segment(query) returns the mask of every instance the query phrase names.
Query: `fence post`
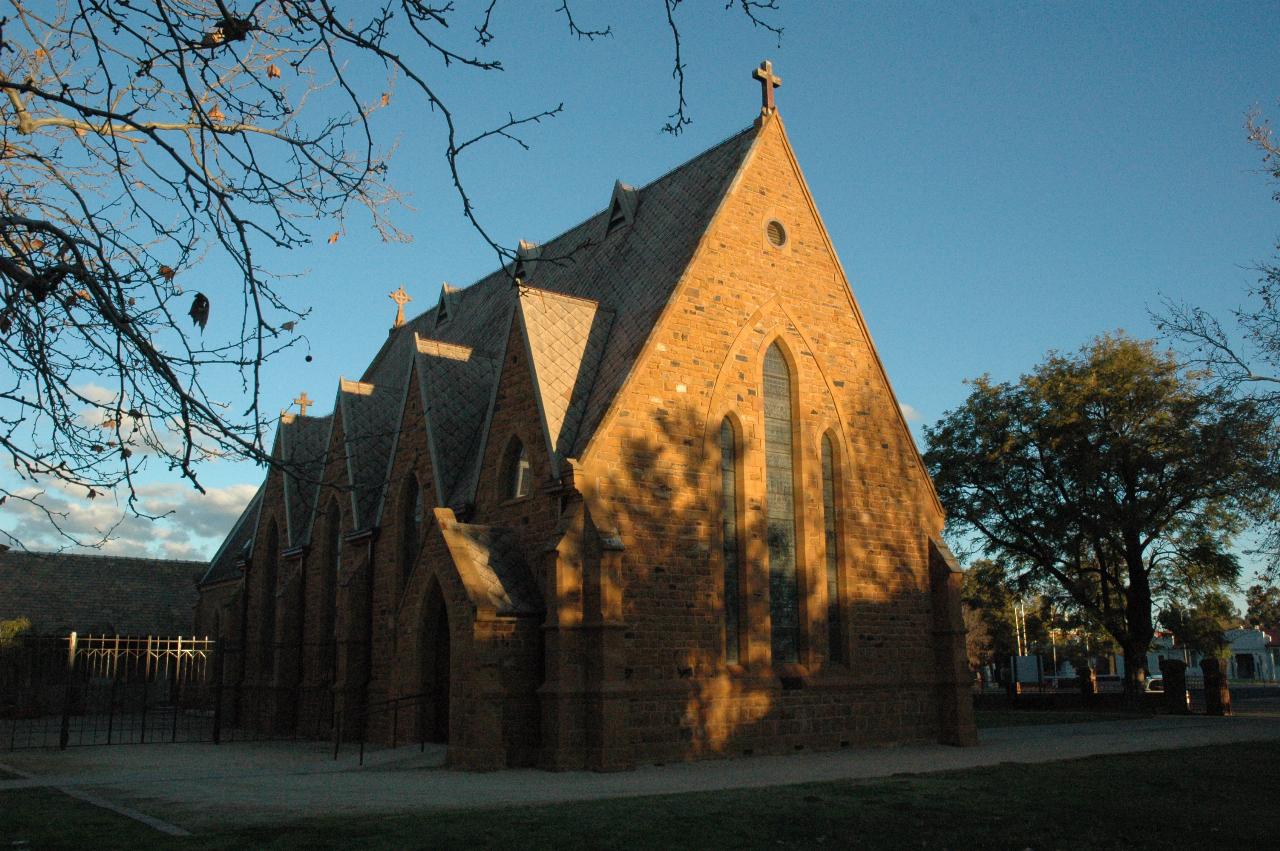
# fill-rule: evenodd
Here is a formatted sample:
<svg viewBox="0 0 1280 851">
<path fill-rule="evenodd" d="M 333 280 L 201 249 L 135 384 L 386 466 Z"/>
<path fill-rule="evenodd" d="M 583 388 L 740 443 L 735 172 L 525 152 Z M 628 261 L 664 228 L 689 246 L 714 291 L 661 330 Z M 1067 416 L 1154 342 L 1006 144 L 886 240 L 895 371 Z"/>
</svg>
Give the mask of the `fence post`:
<svg viewBox="0 0 1280 851">
<path fill-rule="evenodd" d="M 343 725 L 343 713 L 339 709 L 336 714 L 336 724 L 334 740 L 334 754 L 333 758 L 336 762 L 342 741 Z"/>
<path fill-rule="evenodd" d="M 212 738 L 215 745 L 220 744 L 223 696 L 223 672 L 224 668 L 223 645 L 220 639 L 216 641 L 214 652 L 214 708 Z"/>
<path fill-rule="evenodd" d="M 114 669 L 108 701 L 108 719 L 107 742 L 108 745 L 112 744 L 114 721 L 114 710 L 116 705 L 119 674 L 118 664 L 115 664 L 113 659 L 113 667 Z M 118 636 L 117 638 L 117 659 L 118 657 Z"/>
<path fill-rule="evenodd" d="M 398 721 L 399 699 L 397 698 L 393 704 L 393 724 L 391 740 L 391 747 L 393 751 L 397 745 Z"/>
<path fill-rule="evenodd" d="M 148 704 L 149 680 L 144 671 L 142 695 L 142 704 L 140 724 L 140 744 L 145 744 L 146 724 L 148 708 Z M 148 661 L 150 654 L 149 647 L 150 643 L 150 639 L 148 639 Z"/>
<path fill-rule="evenodd" d="M 73 684 L 77 651 L 77 633 L 73 631 L 68 638 L 68 653 L 66 669 L 66 686 L 64 692 L 63 710 L 61 719 L 59 743 L 60 750 L 64 750 L 68 747 L 69 739 L 69 723 L 73 693 Z"/>
</svg>

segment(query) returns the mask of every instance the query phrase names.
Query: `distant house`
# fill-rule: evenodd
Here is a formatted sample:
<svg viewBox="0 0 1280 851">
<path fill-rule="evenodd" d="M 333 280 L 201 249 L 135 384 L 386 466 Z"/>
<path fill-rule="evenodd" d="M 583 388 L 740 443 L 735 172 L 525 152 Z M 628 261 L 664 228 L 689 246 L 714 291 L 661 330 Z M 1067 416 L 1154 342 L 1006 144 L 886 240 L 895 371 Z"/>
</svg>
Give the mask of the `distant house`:
<svg viewBox="0 0 1280 851">
<path fill-rule="evenodd" d="M 104 555 L 0 551 L 0 621 L 24 617 L 31 621 L 33 631 L 45 634 L 70 633 L 144 636 L 149 635 L 190 635 L 193 630 L 193 611 L 197 596 L 195 582 L 208 566 L 203 562 L 152 559 Z"/>
<path fill-rule="evenodd" d="M 1278 678 L 1274 660 L 1268 649 L 1269 635 L 1259 627 L 1245 627 L 1225 631 L 1224 636 L 1230 643 L 1230 678 L 1238 680 L 1264 680 L 1273 681 Z"/>
<path fill-rule="evenodd" d="M 1224 631 L 1223 636 L 1229 644 L 1228 657 L 1228 675 L 1231 680 L 1258 680 L 1273 681 L 1280 678 L 1280 645 L 1276 644 L 1275 630 L 1270 633 L 1257 627 L 1243 627 Z M 1172 633 L 1158 630 L 1148 653 L 1148 671 L 1153 675 L 1159 672 L 1159 662 L 1163 659 L 1175 659 L 1183 661 L 1197 669 L 1203 654 L 1190 650 L 1178 643 Z"/>
</svg>

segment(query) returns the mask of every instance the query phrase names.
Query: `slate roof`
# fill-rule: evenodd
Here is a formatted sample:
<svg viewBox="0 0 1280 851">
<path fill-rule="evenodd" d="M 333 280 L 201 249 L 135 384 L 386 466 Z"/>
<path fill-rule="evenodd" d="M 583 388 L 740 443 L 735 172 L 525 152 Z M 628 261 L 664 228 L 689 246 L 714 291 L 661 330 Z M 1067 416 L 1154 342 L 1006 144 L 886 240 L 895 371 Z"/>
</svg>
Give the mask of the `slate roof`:
<svg viewBox="0 0 1280 851">
<path fill-rule="evenodd" d="M 260 486 L 237 520 L 210 562 L 207 570 L 198 582 L 203 585 L 240 578 L 239 563 L 248 557 L 256 530 L 264 487 Z"/>
<path fill-rule="evenodd" d="M 636 208 L 631 223 L 608 232 L 608 207 L 540 247 L 539 258 L 525 284 L 537 290 L 593 301 L 613 316 L 606 338 L 600 341 L 599 359 L 591 385 L 581 387 L 572 442 L 555 448 L 565 458 L 580 455 L 627 375 L 665 305 L 757 134 L 751 126 L 636 191 Z M 519 294 L 512 281 L 510 264 L 466 288 L 452 292 L 446 321 L 435 323 L 436 308 L 424 312 L 391 334 L 360 380 L 376 384 L 395 382 L 414 345 L 414 336 L 463 345 L 483 355 L 501 358 L 508 326 L 502 319 L 511 314 Z M 554 388 L 540 387 L 544 399 L 555 396 Z"/>
<path fill-rule="evenodd" d="M 299 546 L 308 540 L 332 425 L 332 415 L 322 417 L 288 417 L 281 420 L 278 445 L 285 468 L 284 487 L 286 503 L 286 515 L 289 546 Z"/>
<path fill-rule="evenodd" d="M 473 501 L 486 424 L 511 321 L 516 318 L 525 330 L 551 455 L 557 465 L 566 457 L 579 457 L 621 387 L 757 136 L 753 125 L 637 190 L 624 186 L 630 221 L 609 231 L 611 205 L 542 245 L 523 244 L 525 280 L 516 288 L 511 263 L 466 288 L 442 287 L 440 298 L 446 315 L 438 318 L 439 304 L 393 330 L 360 378 L 361 391 L 340 390 L 334 411 L 342 416 L 358 529 L 376 524 L 384 501 L 390 461 L 411 367 L 416 364 L 439 493 L 451 507 Z M 329 417 L 297 417 L 301 432 L 281 427 L 285 448 L 308 459 L 321 421 L 330 429 Z M 237 548 L 224 546 L 204 580 L 230 576 Z M 286 479 L 290 516 L 315 498 Z M 290 544 L 304 543 L 310 533 L 311 511 L 304 522 L 290 522 Z"/>
<path fill-rule="evenodd" d="M 613 321 L 613 312 L 601 308 L 597 302 L 524 286 L 519 294 L 520 314 L 529 348 L 530 360 L 549 442 L 548 451 L 556 465 L 571 455 Z"/>
<path fill-rule="evenodd" d="M 338 401 L 341 411 L 354 518 L 357 530 L 376 523 L 376 513 L 385 481 L 388 458 L 394 441 L 402 393 L 395 384 L 387 383 L 379 385 L 342 381 Z"/>
<path fill-rule="evenodd" d="M 158 635 L 191 635 L 193 628 L 193 610 L 197 597 L 195 582 L 207 565 L 203 562 L 150 559 L 119 556 L 0 551 L 0 621 L 26 616 L 38 633 L 54 634 L 75 631 L 84 634 Z"/>
<path fill-rule="evenodd" d="M 432 466 L 436 476 L 437 493 L 444 495 L 446 506 L 467 502 L 474 489 L 475 466 L 478 461 L 478 446 L 498 378 L 500 361 L 466 347 L 418 338 L 416 344 L 416 369 L 418 388 L 428 423 L 428 432 L 432 453 Z"/>
<path fill-rule="evenodd" d="M 504 527 L 473 524 L 451 523 L 443 532 L 455 563 L 474 583 L 474 589 L 485 598 L 473 602 L 489 604 L 499 615 L 541 614 L 544 610 L 542 599 L 524 556 L 524 550 L 515 531 Z"/>
</svg>

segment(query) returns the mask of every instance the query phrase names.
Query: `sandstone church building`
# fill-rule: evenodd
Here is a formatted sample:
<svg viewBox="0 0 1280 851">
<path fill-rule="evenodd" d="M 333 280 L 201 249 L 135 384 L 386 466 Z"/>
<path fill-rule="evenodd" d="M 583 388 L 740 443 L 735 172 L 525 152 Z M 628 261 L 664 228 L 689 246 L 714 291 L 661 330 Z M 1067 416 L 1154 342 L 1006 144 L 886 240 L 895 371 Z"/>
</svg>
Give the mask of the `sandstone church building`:
<svg viewBox="0 0 1280 851">
<path fill-rule="evenodd" d="M 447 741 L 450 766 L 612 770 L 662 761 L 922 740 L 967 744 L 975 740 L 958 596 L 960 573 L 941 540 L 943 513 L 772 101 L 777 79 L 766 62 L 757 72 L 765 104 L 753 125 L 641 188 L 616 183 L 604 209 L 541 246 L 522 242 L 517 260 L 466 288 L 442 287 L 435 308 L 405 321 L 403 288 L 394 329 L 358 380 L 340 380 L 331 413 L 283 415 L 273 445 L 278 460 L 200 582 L 197 630 L 225 639 L 224 693 L 238 719 L 277 730 L 328 729 L 335 719 L 375 741 Z"/>
</svg>

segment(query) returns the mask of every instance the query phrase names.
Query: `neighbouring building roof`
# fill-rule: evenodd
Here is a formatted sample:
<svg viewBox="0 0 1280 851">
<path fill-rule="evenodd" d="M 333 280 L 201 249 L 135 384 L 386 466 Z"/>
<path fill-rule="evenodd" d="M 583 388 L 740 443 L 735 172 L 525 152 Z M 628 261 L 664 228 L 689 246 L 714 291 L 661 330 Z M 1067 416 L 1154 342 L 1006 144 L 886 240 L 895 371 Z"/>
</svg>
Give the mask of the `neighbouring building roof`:
<svg viewBox="0 0 1280 851">
<path fill-rule="evenodd" d="M 283 418 L 277 440 L 289 456 L 305 445 L 304 462 L 313 459 L 316 435 L 331 433 L 333 416 L 342 419 L 357 529 L 377 524 L 411 368 L 415 366 L 441 502 L 455 508 L 475 499 L 476 470 L 511 322 L 518 321 L 528 342 L 537 394 L 553 465 L 581 455 L 633 365 L 757 136 L 753 125 L 637 190 L 626 187 L 629 215 L 610 229 L 612 203 L 580 224 L 541 245 L 521 244 L 521 283 L 513 287 L 514 265 L 508 264 L 466 288 L 444 287 L 437 306 L 394 328 L 357 383 L 342 381 L 332 416 Z M 319 473 L 305 464 L 285 471 L 290 546 L 307 542 L 311 517 L 297 519 L 309 507 Z M 213 561 L 201 584 L 235 577 L 242 551 L 250 546 L 257 517 L 256 498 Z"/>
<path fill-rule="evenodd" d="M 74 631 L 84 634 L 161 635 L 190 635 L 193 628 L 193 608 L 197 599 L 196 582 L 207 565 L 203 562 L 114 556 L 0 551 L 0 620 L 24 617 L 32 621 L 34 630 L 48 635 Z"/>
</svg>

